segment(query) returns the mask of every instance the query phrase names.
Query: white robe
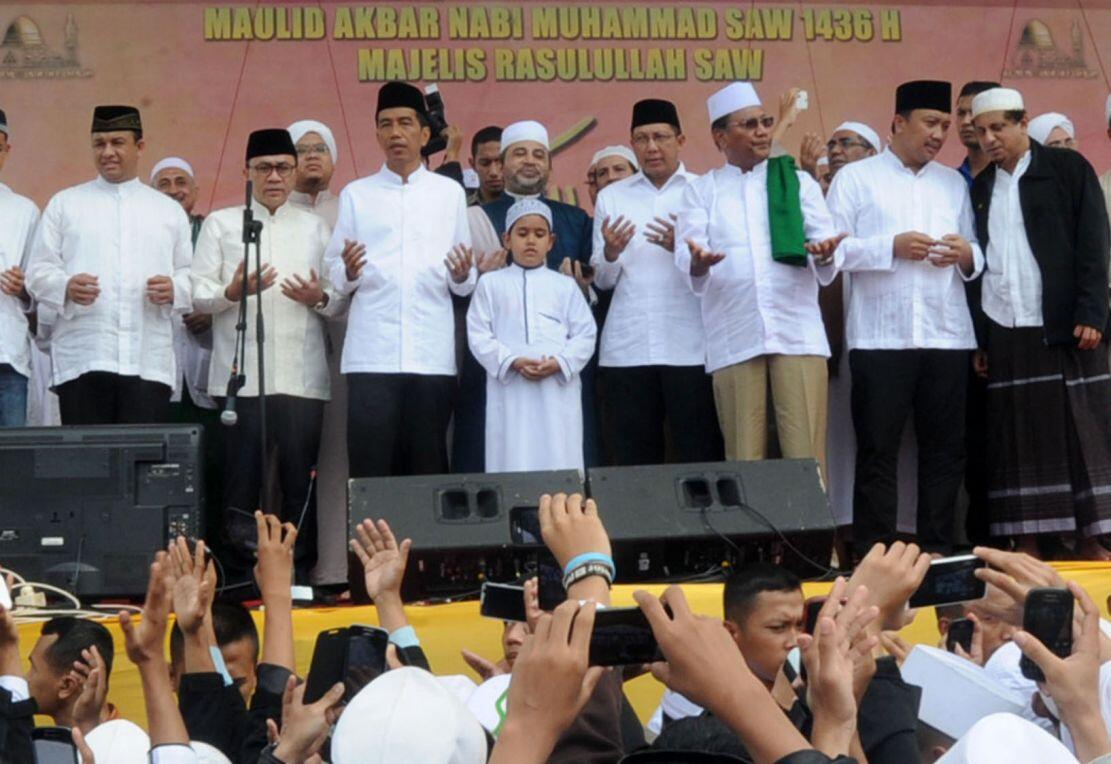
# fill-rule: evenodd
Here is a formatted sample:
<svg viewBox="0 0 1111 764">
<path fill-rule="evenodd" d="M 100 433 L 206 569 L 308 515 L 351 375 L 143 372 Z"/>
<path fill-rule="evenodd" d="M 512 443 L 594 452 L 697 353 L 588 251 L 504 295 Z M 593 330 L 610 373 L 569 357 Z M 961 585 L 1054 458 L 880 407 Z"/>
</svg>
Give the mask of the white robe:
<svg viewBox="0 0 1111 764">
<path fill-rule="evenodd" d="M 575 280 L 543 266 L 527 270 L 515 264 L 487 274 L 480 279 L 467 314 L 468 342 L 473 354 L 488 373 L 485 442 L 486 471 L 493 472 L 584 469 L 580 373 L 593 355 L 597 330 L 593 316 Z M 528 380 L 511 368 L 517 358 L 539 359 L 545 356 L 557 359 L 561 371 L 539 382 Z"/>
</svg>

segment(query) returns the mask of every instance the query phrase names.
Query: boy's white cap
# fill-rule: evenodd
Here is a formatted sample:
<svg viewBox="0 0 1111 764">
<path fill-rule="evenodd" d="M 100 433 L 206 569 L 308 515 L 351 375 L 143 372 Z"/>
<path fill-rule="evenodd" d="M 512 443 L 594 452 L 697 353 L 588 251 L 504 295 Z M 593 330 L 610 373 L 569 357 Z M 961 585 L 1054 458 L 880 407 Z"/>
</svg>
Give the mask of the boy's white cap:
<svg viewBox="0 0 1111 764">
<path fill-rule="evenodd" d="M 522 217 L 529 215 L 539 215 L 545 218 L 551 228 L 553 224 L 553 219 L 551 211 L 548 205 L 537 199 L 520 199 L 511 206 L 507 212 L 505 229 L 508 233 L 512 228 L 515 222 Z"/>
</svg>

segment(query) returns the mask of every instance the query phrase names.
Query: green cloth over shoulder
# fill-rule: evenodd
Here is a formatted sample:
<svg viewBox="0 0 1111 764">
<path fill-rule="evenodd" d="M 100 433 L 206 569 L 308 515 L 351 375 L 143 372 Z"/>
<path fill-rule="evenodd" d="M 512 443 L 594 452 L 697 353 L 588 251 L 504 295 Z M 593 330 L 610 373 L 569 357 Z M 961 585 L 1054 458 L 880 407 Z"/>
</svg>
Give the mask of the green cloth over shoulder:
<svg viewBox="0 0 1111 764">
<path fill-rule="evenodd" d="M 805 247 L 806 240 L 800 198 L 800 185 L 794 160 L 791 156 L 780 156 L 767 159 L 767 182 L 769 225 L 773 261 L 794 266 L 806 266 L 808 257 Z"/>
</svg>

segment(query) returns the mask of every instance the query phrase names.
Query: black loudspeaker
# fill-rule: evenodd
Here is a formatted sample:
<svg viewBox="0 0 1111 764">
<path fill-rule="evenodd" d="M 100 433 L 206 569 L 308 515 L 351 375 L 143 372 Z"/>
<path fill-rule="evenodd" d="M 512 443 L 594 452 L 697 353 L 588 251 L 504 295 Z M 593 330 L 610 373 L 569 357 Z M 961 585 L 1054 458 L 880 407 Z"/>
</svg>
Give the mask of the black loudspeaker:
<svg viewBox="0 0 1111 764">
<path fill-rule="evenodd" d="M 483 580 L 510 581 L 526 573 L 538 573 L 543 561 L 550 558 L 541 541 L 538 516 L 539 497 L 546 493 L 583 493 L 583 477 L 577 470 L 467 474 L 354 479 L 349 482 L 349 532 L 353 537 L 354 526 L 364 519 L 386 519 L 399 542 L 406 537 L 414 541 L 402 590 L 406 600 L 477 595 Z M 352 555 L 349 568 L 352 597 L 357 602 L 367 602 L 361 567 Z"/>
<path fill-rule="evenodd" d="M 588 486 L 611 539 L 619 582 L 688 580 L 722 573 L 724 569 L 757 560 L 774 561 L 809 579 L 827 572 L 835 525 L 814 459 L 798 459 L 596 468 L 588 471 Z"/>
<path fill-rule="evenodd" d="M 149 566 L 155 553 L 178 535 L 197 539 L 203 528 L 204 484 L 201 452 L 203 429 L 196 425 L 133 425 L 0 429 L 0 562 L 29 580 L 51 584 L 83 596 L 142 596 L 148 586 Z"/>
</svg>

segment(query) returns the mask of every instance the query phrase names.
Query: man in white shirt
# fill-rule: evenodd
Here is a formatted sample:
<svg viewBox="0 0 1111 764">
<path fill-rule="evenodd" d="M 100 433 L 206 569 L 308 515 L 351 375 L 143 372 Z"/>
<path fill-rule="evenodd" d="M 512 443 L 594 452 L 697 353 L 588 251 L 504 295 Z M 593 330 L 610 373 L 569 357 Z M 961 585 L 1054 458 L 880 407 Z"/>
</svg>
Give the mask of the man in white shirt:
<svg viewBox="0 0 1111 764">
<path fill-rule="evenodd" d="M 33 202 L 0 183 L 0 220 L 4 221 L 0 229 L 0 427 L 22 427 L 26 422 L 28 391 L 28 379 L 31 375 L 31 352 L 27 313 L 31 306 L 31 300 L 25 285 L 25 271 L 30 253 L 34 229 L 39 217 L 39 210 Z M 10 131 L 5 113 L 0 109 L 0 171 L 11 149 Z"/>
<path fill-rule="evenodd" d="M 726 164 L 690 182 L 682 197 L 675 233 L 675 264 L 693 292 L 701 298 L 702 322 L 706 336 L 706 370 L 713 375 L 713 390 L 727 460 L 760 460 L 767 456 L 766 406 L 769 377 L 781 453 L 786 458 L 816 458 L 824 476 L 829 348 L 818 307 L 818 283 L 828 283 L 836 275 L 835 253 L 838 237 L 818 183 L 807 173 L 796 170 L 791 157 L 769 159 L 775 118 L 766 112 L 751 84 L 738 81 L 712 95 L 707 102 L 714 143 L 725 156 Z"/>
<path fill-rule="evenodd" d="M 945 82 L 914 81 L 898 87 L 891 144 L 879 155 L 845 166 L 834 179 L 827 199 L 839 229 L 850 233 L 837 250 L 852 278 L 846 333 L 852 379 L 852 411 L 857 440 L 853 525 L 854 544 L 861 555 L 876 542 L 892 543 L 896 536 L 897 498 L 896 467 L 905 420 L 913 411 L 918 449 L 917 541 L 925 551 L 944 553 L 951 549 L 954 506 L 965 466 L 965 402 L 970 354 L 976 343 L 963 284 L 982 270 L 983 258 L 973 231 L 971 203 L 961 174 L 935 161 L 951 122 L 951 85 Z"/>
<path fill-rule="evenodd" d="M 1094 169 L 1078 151 L 1046 147 L 1030 137 L 1021 93 L 999 87 L 982 93 L 973 100 L 974 119 L 981 144 L 993 162 L 975 180 L 972 192 L 979 238 L 986 248 L 986 265 L 977 315 L 988 378 L 988 494 L 992 536 L 1015 537 L 1021 550 L 1036 554 L 1038 535 L 1063 533 L 1077 536 L 1076 554 L 1089 559 L 1111 560 L 1099 537 L 1111 533 L 1111 382 L 1108 363 L 1109 298 L 1108 279 L 1111 236 Z"/>
<path fill-rule="evenodd" d="M 330 228 L 334 228 L 338 214 L 338 198 L 328 190 L 338 156 L 337 144 L 331 129 L 323 123 L 313 120 L 299 120 L 287 128 L 296 146 L 298 159 L 294 189 L 289 200 L 292 205 L 317 213 L 326 221 Z"/>
<path fill-rule="evenodd" d="M 327 251 L 327 273 L 340 292 L 350 295 L 351 304 L 341 366 L 348 383 L 348 453 L 351 477 L 447 473 L 448 466 L 446 436 L 456 389 L 455 335 L 451 295 L 469 296 L 478 281 L 470 262 L 450 257 L 455 245 L 471 245 L 463 187 L 424 168 L 420 149 L 430 138 L 427 109 L 422 93 L 407 83 L 391 82 L 380 88 L 376 113 L 377 140 L 387 159 L 377 174 L 350 183 L 341 193 L 339 217 Z"/>
<path fill-rule="evenodd" d="M 298 583 L 306 584 L 316 557 L 315 500 L 310 488 L 319 450 L 323 408 L 330 395 L 324 336 L 324 317 L 343 312 L 346 302 L 323 275 L 323 258 L 330 236 L 327 224 L 318 216 L 289 203 L 298 157 L 287 130 L 259 130 L 252 133 L 247 146 L 245 176 L 253 181 L 252 211 L 263 227 L 259 238 L 264 272 L 252 271 L 248 284 L 245 366 L 238 369 L 247 379 L 237 396 L 238 423 L 225 431 L 224 527 L 235 524 L 231 513 L 252 513 L 259 503 L 262 469 L 260 451 L 261 426 L 255 321 L 260 284 L 265 335 L 264 347 L 267 436 L 277 456 L 283 506 L 273 512 L 299 528 L 295 551 L 295 570 Z M 236 360 L 238 314 L 243 294 L 243 205 L 215 211 L 207 218 L 198 241 L 192 269 L 194 302 L 198 309 L 214 314 L 214 347 L 208 389 L 224 394 Z M 241 571 L 251 563 L 245 549 L 235 549 L 240 559 L 224 560 L 225 567 Z M 280 289 L 269 289 L 280 282 Z"/>
<path fill-rule="evenodd" d="M 28 274 L 28 291 L 39 304 L 39 319 L 54 325 L 50 342 L 54 381 L 64 424 L 148 423 L 168 420 L 169 400 L 176 372 L 173 350 L 172 315 L 188 312 L 191 306 L 188 268 L 192 255 L 189 220 L 179 204 L 138 180 L 138 161 L 145 145 L 139 111 L 131 106 L 100 106 L 95 109 L 92 126 L 92 154 L 99 173 L 95 180 L 61 191 L 50 200 L 37 229 Z"/>
<path fill-rule="evenodd" d="M 599 365 L 603 370 L 605 402 L 613 428 L 612 454 L 617 465 L 659 464 L 665 461 L 665 422 L 677 462 L 714 462 L 722 458 L 722 444 L 714 406 L 712 386 L 705 368 L 705 342 L 699 298 L 690 291 L 682 275 L 674 267 L 675 233 L 674 222 L 684 190 L 697 175 L 687 172 L 679 157 L 686 140 L 673 102 L 648 98 L 633 105 L 630 137 L 641 172 L 606 186 L 598 196 L 595 207 L 592 263 L 597 288 L 615 290 L 601 337 Z"/>
</svg>

